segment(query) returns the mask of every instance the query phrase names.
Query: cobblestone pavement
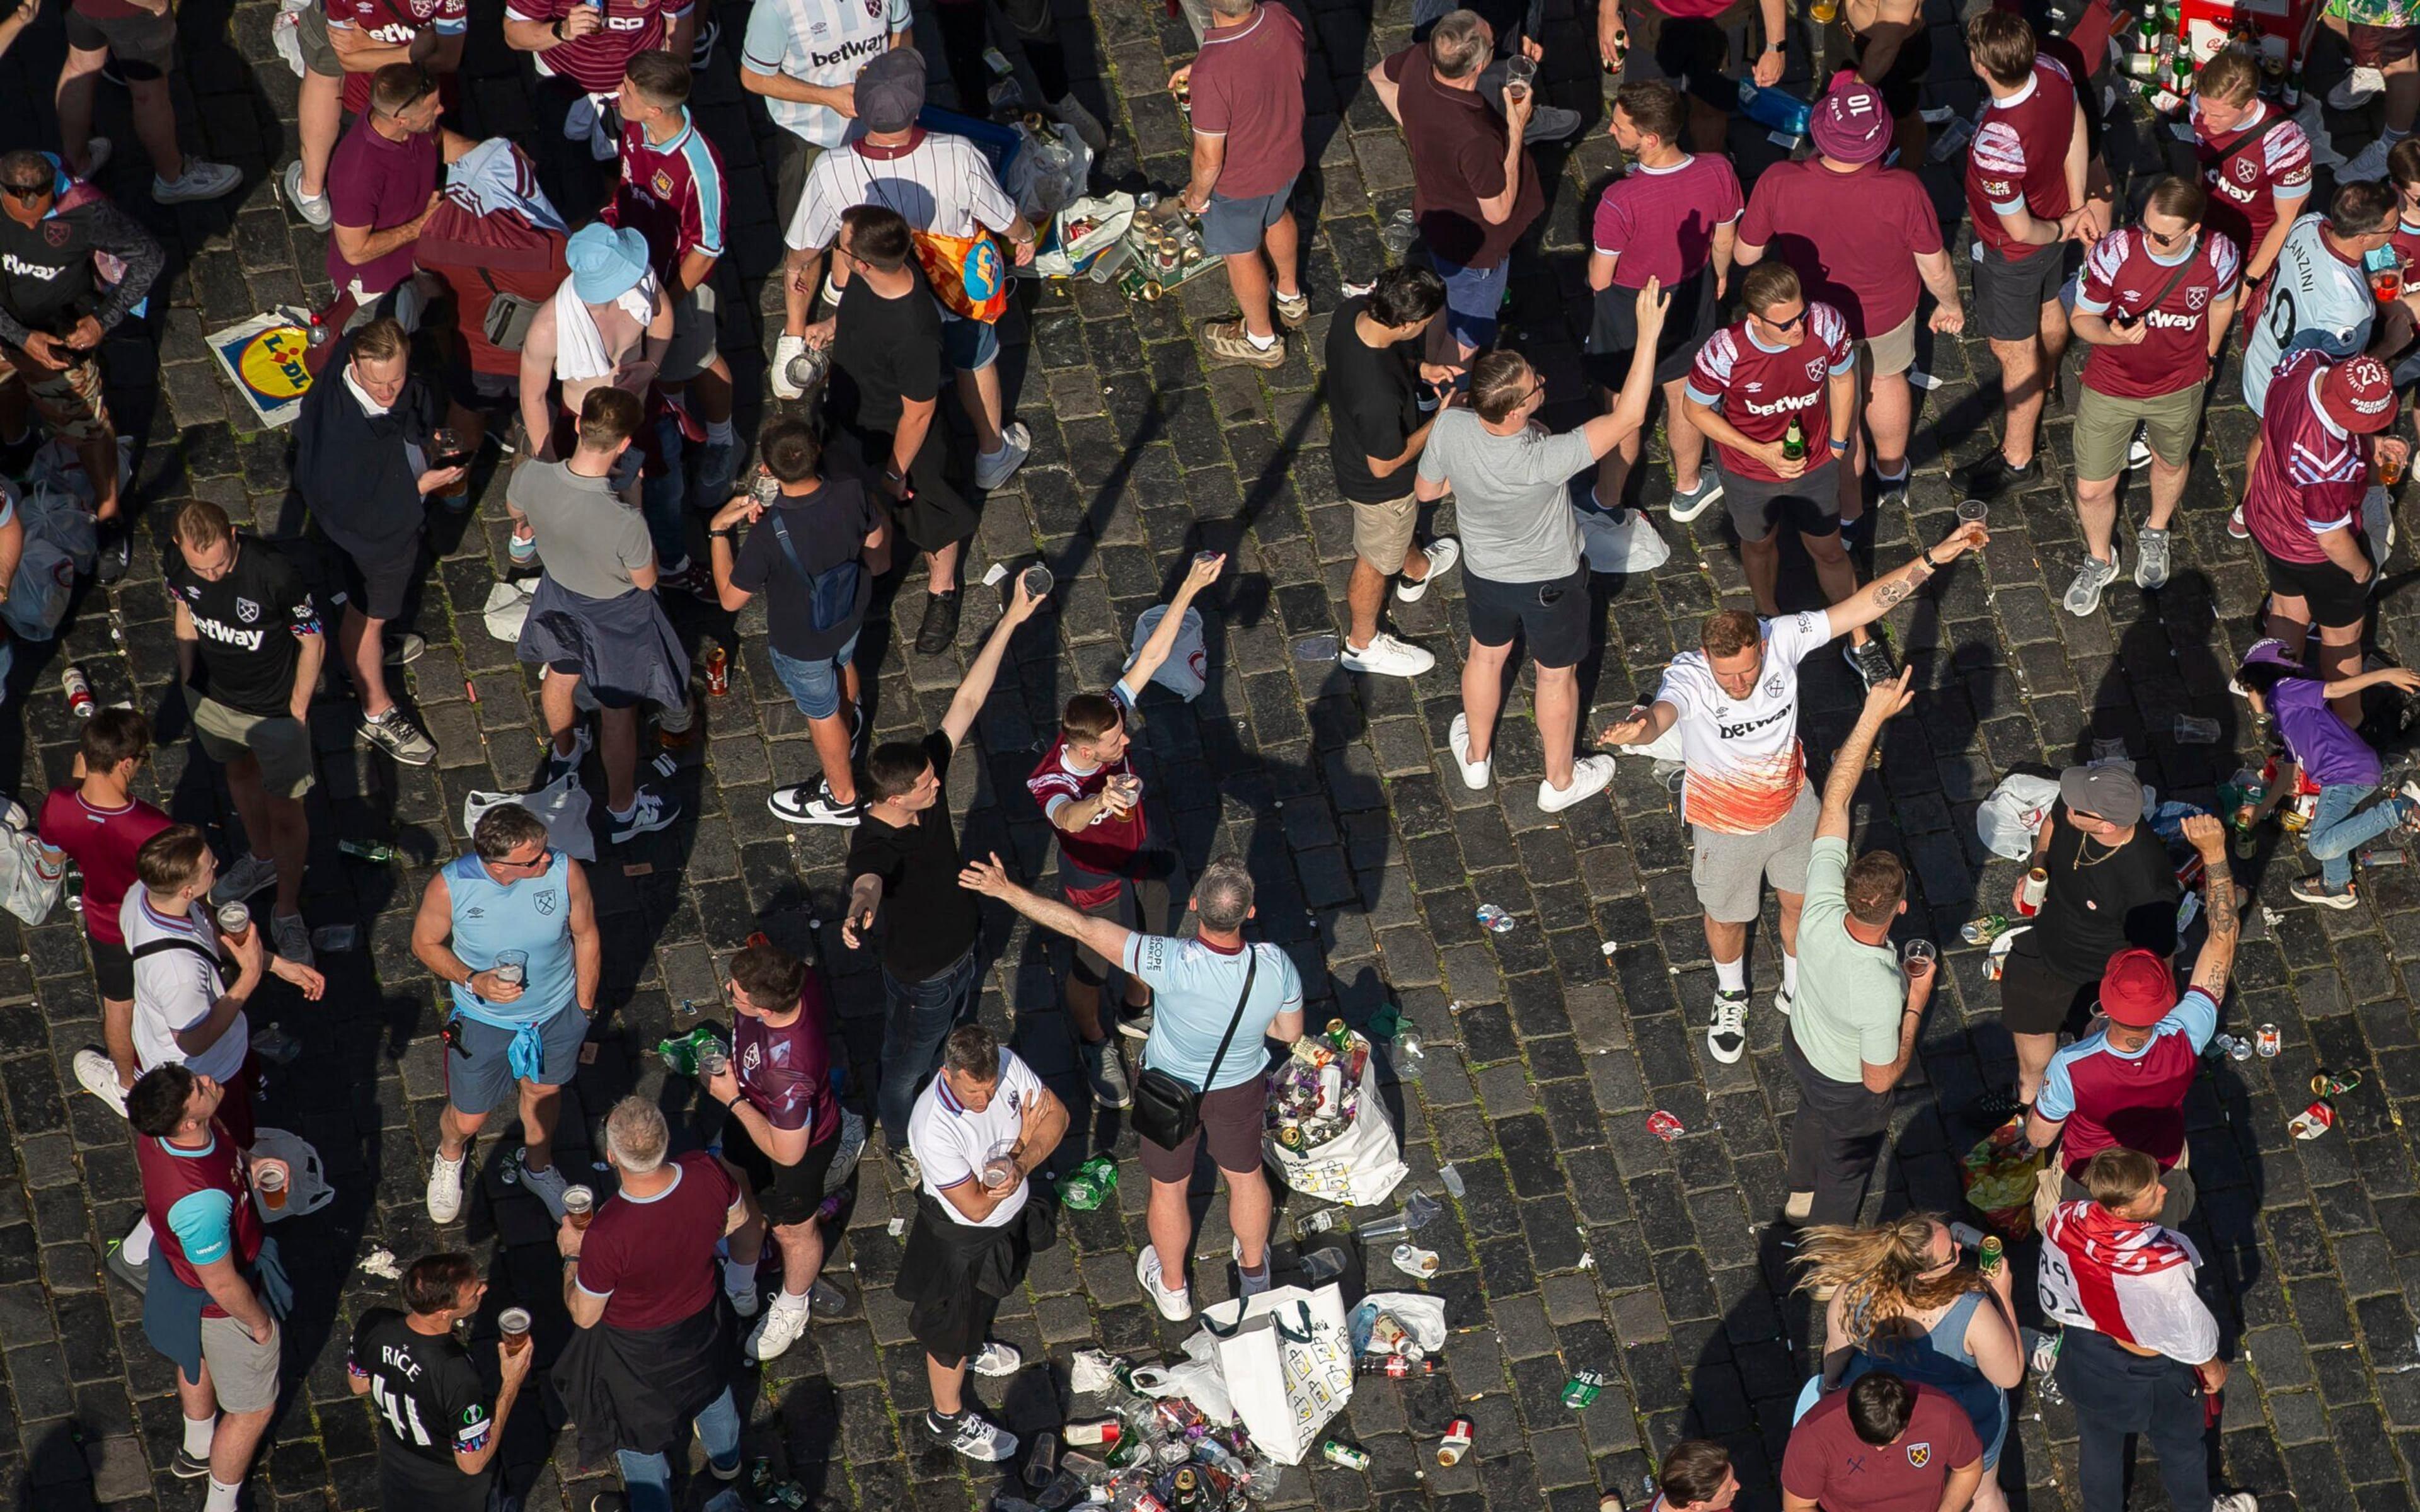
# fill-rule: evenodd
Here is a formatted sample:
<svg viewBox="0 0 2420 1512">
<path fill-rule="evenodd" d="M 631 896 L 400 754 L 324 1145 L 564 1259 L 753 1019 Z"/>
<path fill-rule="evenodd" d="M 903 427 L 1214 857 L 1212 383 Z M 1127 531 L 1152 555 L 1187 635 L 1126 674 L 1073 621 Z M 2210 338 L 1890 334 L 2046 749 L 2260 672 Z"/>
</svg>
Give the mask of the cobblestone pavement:
<svg viewBox="0 0 2420 1512">
<path fill-rule="evenodd" d="M 1313 1016 L 1357 1019 L 1393 997 L 1437 1047 L 1418 1086 L 1392 1087 L 1413 1173 L 1406 1193 L 1451 1160 L 1464 1175 L 1450 1220 L 1424 1234 L 1455 1329 L 1444 1377 L 1365 1384 L 1342 1425 L 1372 1452 L 1367 1473 L 1320 1466 L 1288 1473 L 1281 1499 L 1338 1508 L 1591 1506 L 1598 1486 L 1637 1497 L 1653 1454 L 1687 1433 L 1724 1438 L 1739 1455 L 1748 1507 L 1765 1508 L 1797 1384 L 1808 1370 L 1807 1310 L 1773 1227 L 1792 1089 L 1763 1003 L 1777 969 L 1770 930 L 1757 945 L 1751 1057 L 1716 1065 L 1701 1050 L 1712 978 L 1687 878 L 1688 845 L 1663 786 L 1626 760 L 1610 799 L 1547 820 L 1534 726 L 1517 694 L 1508 713 L 1495 788 L 1462 788 L 1442 748 L 1457 702 L 1458 583 L 1396 619 L 1441 665 L 1415 685 L 1293 658 L 1290 641 L 1335 628 L 1350 556 L 1347 511 L 1332 492 L 1317 373 L 1325 314 L 1266 375 L 1204 367 L 1195 318 L 1223 313 L 1218 279 L 1130 306 L 1089 282 L 1032 297 L 1007 358 L 1032 461 L 986 503 L 975 568 L 1041 554 L 1062 583 L 1053 609 L 1018 640 L 952 802 L 1027 877 L 1047 872 L 1051 847 L 1020 782 L 1059 703 L 1105 682 L 1134 616 L 1203 545 L 1238 553 L 1211 598 L 1209 690 L 1193 705 L 1145 701 L 1155 816 L 1195 865 L 1231 848 L 1262 884 L 1260 926 L 1298 955 Z M 2420 1097 L 2420 1060 L 2403 975 L 2420 958 L 2420 873 L 2381 872 L 2355 911 L 2313 913 L 2284 894 L 2297 856 L 2251 866 L 2263 917 L 2240 959 L 2235 1031 L 2267 1021 L 2284 1031 L 2281 1057 L 2220 1065 L 2195 1088 L 2203 1276 L 2228 1324 L 2224 1478 L 2276 1509 L 2411 1506 L 2420 1415 L 2420 1183 L 2399 1110 Z M 443 756 L 407 771 L 351 746 L 349 703 L 325 698 L 307 899 L 314 924 L 357 923 L 365 948 L 326 956 L 326 1000 L 306 1006 L 280 988 L 259 1009 L 302 1040 L 303 1057 L 272 1074 L 265 1119 L 313 1140 L 338 1192 L 327 1211 L 283 1228 L 302 1297 L 287 1332 L 291 1388 L 251 1490 L 279 1512 L 375 1502 L 368 1409 L 347 1394 L 341 1355 L 350 1320 L 382 1285 L 353 1268 L 373 1245 L 405 1257 L 466 1238 L 495 1270 L 491 1305 L 533 1302 L 550 1356 L 566 1325 L 549 1299 L 555 1272 L 535 1205 L 498 1182 L 493 1139 L 480 1147 L 483 1196 L 441 1237 L 420 1202 L 442 1086 L 431 985 L 407 949 L 425 869 L 456 846 L 465 795 L 520 787 L 536 765 L 530 684 L 478 607 L 503 563 L 502 478 L 468 525 L 442 520 L 416 624 L 431 648 L 410 675 Z M 2060 478 L 1996 509 L 1982 558 L 1894 617 L 1893 634 L 1921 670 L 1860 806 L 1869 842 L 1901 845 L 1918 885 L 1907 929 L 1952 944 L 1974 899 L 2002 897 L 2011 878 L 1973 839 L 1974 808 L 2009 765 L 2063 760 L 2091 737 L 2117 737 L 2166 792 L 2205 799 L 2249 737 L 2224 694 L 2260 589 L 2249 555 L 2222 531 L 2250 425 L 2222 383 L 2179 537 L 2175 582 L 2157 596 L 2121 588 L 2079 622 L 2054 603 L 2080 547 Z M 193 137 L 246 170 L 240 200 L 162 212 L 143 198 L 136 157 L 109 175 L 178 249 L 144 329 L 109 359 L 128 429 L 145 439 L 136 495 L 146 528 L 127 581 L 86 593 L 61 651 L 21 650 L 21 735 L 0 757 L 21 795 L 62 779 L 75 728 L 54 683 L 63 656 L 83 663 L 103 698 L 147 705 L 173 681 L 154 533 L 179 500 L 208 498 L 290 532 L 281 439 L 247 431 L 240 405 L 206 361 L 200 335 L 275 303 L 323 292 L 321 241 L 275 203 L 266 170 L 292 149 L 293 80 L 267 44 L 273 6 L 188 0 L 178 89 Z M 128 1227 L 138 1185 L 123 1128 L 67 1071 L 99 1010 L 73 915 L 23 934 L 0 968 L 0 1483 L 40 1512 L 87 1505 L 190 1508 L 200 1492 L 166 1476 L 176 1438 L 170 1377 L 139 1334 L 137 1298 L 102 1275 L 103 1245 Z M 581 1073 L 566 1143 L 635 1087 L 689 1108 L 645 1051 L 687 1000 L 712 1001 L 718 960 L 759 928 L 802 945 L 836 909 L 845 837 L 768 816 L 766 792 L 811 768 L 803 726 L 737 625 L 684 605 L 685 630 L 742 646 L 708 740 L 673 782 L 690 818 L 592 872 L 610 951 L 599 1056 Z M 870 1161 L 834 1264 L 864 1302 L 743 1384 L 750 1437 L 830 1506 L 978 1505 L 998 1483 L 931 1445 L 913 1423 L 926 1397 L 902 1307 L 889 1296 L 906 1209 Z M 1404 40 L 1404 0 L 1319 4 L 1309 286 L 1322 312 L 1380 264 L 1380 224 L 1409 199 L 1407 157 L 1360 81 L 1366 64 Z M 1173 1347 L 1133 1279 L 1143 1185 L 1129 1165 L 1115 1211 L 1072 1215 L 1001 1321 L 1032 1364 L 985 1396 L 1021 1432 L 1056 1421 L 1074 1349 Z M 1953 1111 L 2009 1071 L 2008 1043 L 1972 949 L 1952 949 L 1873 1203 L 1948 1209 L 1973 1129 Z M 1105 178 L 1180 179 L 1185 136 L 1162 81 L 1189 40 L 1150 0 L 1061 7 L 1097 107 L 1116 101 Z M 1718 514 L 1650 578 L 1599 580 L 1606 634 L 1585 687 L 1599 711 L 1619 711 L 1715 606 L 1746 604 Z M 1616 159 L 1593 127 L 1582 147 L 1541 159 L 1559 177 L 1515 285 L 1512 327 L 1575 420 L 1583 225 Z M 1941 343 L 1924 360 L 1938 379 L 1924 410 L 1910 516 L 1883 519 L 1875 556 L 1885 565 L 1949 525 L 1944 465 L 1989 445 L 1989 358 L 1978 343 Z M 700 91 L 741 219 L 728 348 L 769 346 L 747 312 L 778 308 L 766 168 L 726 45 Z M 987 1013 L 1082 1111 L 1056 988 L 1063 948 L 1005 919 L 992 928 Z M 920 585 L 869 635 L 879 733 L 910 733 L 940 710 L 991 610 L 978 605 L 949 656 L 911 656 L 895 629 L 922 609 Z M 504 53 L 493 4 L 479 6 L 459 125 L 538 137 L 519 60 Z M 2028 1395 L 2002 1473 L 2024 1505 L 2063 1505 L 2071 1414 Z M 541 1509 L 611 1483 L 526 1412 L 506 1449 Z M 40 118 L 61 44 L 54 18 L 0 65 L 8 143 L 53 140 Z M 1602 116 L 1584 18 L 1553 0 L 1548 98 Z M 155 764 L 163 801 L 199 820 L 227 811 L 208 764 L 191 759 L 178 718 Z M 1819 764 L 1851 721 L 1854 684 L 1826 656 L 1808 665 L 1806 740 Z M 2332 1135 L 2296 1145 L 2283 1131 L 2315 1069 L 2366 1075 Z M 852 1054 L 861 1068 L 877 1040 L 879 996 L 869 961 L 831 955 Z M 1471 1416 L 1478 1449 L 1450 1471 L 1422 1452 L 1451 1411 Z M 1590 1410 L 1558 1399 L 1570 1371 L 1606 1368 L 1614 1381 Z M 2391 569 L 2381 639 L 2403 639 L 2410 554 Z M 1210 1296 L 1228 1243 L 1215 1197 L 1198 1244 Z M 400 869 L 339 857 L 340 836 L 393 838 Z M 1108 1140 L 1130 1152 L 1115 1117 L 1081 1118 L 1064 1161 Z M 2220 721 L 2217 747 L 2179 747 L 2179 714 Z M 1972 104 L 1945 34 L 1939 103 Z M 2151 153 L 2122 128 L 2112 156 L 2138 167 Z M 103 128 L 129 141 L 122 99 L 105 96 Z M 1515 917 L 1492 936 L 1472 919 L 1492 902 Z M 1643 1121 L 1669 1110 L 1686 1132 L 1671 1143 Z"/>
</svg>

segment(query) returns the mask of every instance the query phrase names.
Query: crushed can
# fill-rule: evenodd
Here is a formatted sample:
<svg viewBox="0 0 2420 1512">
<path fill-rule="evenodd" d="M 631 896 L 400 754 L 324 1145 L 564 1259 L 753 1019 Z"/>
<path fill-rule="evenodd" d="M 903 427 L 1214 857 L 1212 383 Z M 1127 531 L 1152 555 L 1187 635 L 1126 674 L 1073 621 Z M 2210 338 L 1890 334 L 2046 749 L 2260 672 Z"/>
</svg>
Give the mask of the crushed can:
<svg viewBox="0 0 2420 1512">
<path fill-rule="evenodd" d="M 1576 1371 L 1567 1381 L 1560 1396 L 1564 1405 L 1576 1411 L 1591 1406 L 1597 1399 L 1606 1381 L 1602 1373 L 1592 1370 Z"/>
<path fill-rule="evenodd" d="M 1372 1460 L 1367 1451 L 1340 1438 L 1328 1438 L 1321 1443 L 1320 1451 L 1323 1458 L 1332 1464 L 1357 1470 L 1367 1470 Z"/>
<path fill-rule="evenodd" d="M 1471 1420 L 1466 1417 L 1456 1417 L 1450 1422 L 1436 1450 L 1436 1461 L 1440 1467 L 1450 1467 L 1460 1462 L 1471 1445 L 1474 1429 Z"/>
<path fill-rule="evenodd" d="M 1666 1142 L 1671 1142 L 1683 1132 L 1683 1126 L 1677 1117 L 1668 1111 L 1659 1109 L 1650 1115 L 1645 1124 L 1648 1130 Z"/>
</svg>

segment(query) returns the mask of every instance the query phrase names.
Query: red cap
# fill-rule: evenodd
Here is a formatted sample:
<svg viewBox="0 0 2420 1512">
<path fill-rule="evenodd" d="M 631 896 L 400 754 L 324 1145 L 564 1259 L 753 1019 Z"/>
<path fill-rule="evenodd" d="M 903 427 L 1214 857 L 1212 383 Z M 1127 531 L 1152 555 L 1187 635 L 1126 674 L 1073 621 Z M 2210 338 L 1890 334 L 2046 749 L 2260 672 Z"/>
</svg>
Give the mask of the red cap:
<svg viewBox="0 0 2420 1512">
<path fill-rule="evenodd" d="M 2377 433 L 2389 427 L 2396 418 L 2397 404 L 2391 376 L 2384 363 L 2364 353 L 2326 370 L 2319 382 L 2319 399 L 2328 417 L 2342 429 L 2358 434 Z"/>
<path fill-rule="evenodd" d="M 2110 957 L 2100 986 L 2100 1008 L 2116 1024 L 2145 1029 L 2158 1024 L 2179 1001 L 2173 968 L 2165 959 L 2140 947 L 2124 949 Z"/>
</svg>

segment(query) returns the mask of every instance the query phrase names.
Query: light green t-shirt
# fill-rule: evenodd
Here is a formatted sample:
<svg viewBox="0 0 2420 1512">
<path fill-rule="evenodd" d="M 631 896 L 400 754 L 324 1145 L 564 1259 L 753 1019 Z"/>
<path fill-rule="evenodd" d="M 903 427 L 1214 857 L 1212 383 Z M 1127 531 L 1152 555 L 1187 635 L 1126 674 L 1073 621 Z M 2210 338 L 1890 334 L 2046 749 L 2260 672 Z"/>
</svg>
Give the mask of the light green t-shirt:
<svg viewBox="0 0 2420 1512">
<path fill-rule="evenodd" d="M 1827 1078 L 1854 1085 L 1862 1081 L 1861 1063 L 1887 1066 L 1896 1059 L 1907 986 L 1895 952 L 1886 946 L 1868 946 L 1851 936 L 1843 887 L 1850 850 L 1844 838 L 1818 838 L 1811 846 L 1797 938 L 1799 971 L 1790 1032 L 1813 1069 Z"/>
</svg>

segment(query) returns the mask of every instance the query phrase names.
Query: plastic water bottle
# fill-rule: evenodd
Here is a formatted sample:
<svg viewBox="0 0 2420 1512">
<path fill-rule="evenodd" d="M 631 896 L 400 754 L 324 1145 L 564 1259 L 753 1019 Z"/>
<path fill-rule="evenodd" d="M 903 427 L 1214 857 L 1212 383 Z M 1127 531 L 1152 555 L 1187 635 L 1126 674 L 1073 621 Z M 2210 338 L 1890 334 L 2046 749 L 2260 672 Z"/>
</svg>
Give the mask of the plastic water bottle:
<svg viewBox="0 0 2420 1512">
<path fill-rule="evenodd" d="M 1803 136 L 1807 133 L 1811 117 L 1811 108 L 1808 103 L 1776 87 L 1756 85 L 1751 80 L 1742 80 L 1738 87 L 1738 97 L 1742 112 L 1760 124 L 1792 136 Z"/>
</svg>

